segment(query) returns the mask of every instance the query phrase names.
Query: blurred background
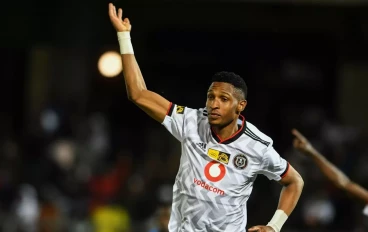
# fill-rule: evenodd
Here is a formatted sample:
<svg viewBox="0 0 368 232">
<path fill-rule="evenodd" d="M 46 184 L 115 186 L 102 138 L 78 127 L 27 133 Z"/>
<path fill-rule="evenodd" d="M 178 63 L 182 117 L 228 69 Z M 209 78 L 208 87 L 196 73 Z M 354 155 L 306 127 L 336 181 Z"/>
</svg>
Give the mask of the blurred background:
<svg viewBox="0 0 368 232">
<path fill-rule="evenodd" d="M 116 34 L 109 21 L 107 13 L 107 1 L 33 1 L 11 1 L 2 7 L 5 25 L 1 32 L 0 133 L 0 230 L 6 232 L 57 232 L 61 231 L 80 232 L 162 232 L 167 225 L 171 202 L 172 188 L 179 163 L 180 145 L 166 130 L 127 100 L 120 60 L 115 58 L 118 47 Z M 368 119 L 368 5 L 358 0 L 272 0 L 249 1 L 245 0 L 210 0 L 164 1 L 127 0 L 113 2 L 123 8 L 125 17 L 129 17 L 133 26 L 132 37 L 135 53 L 149 88 L 176 103 L 194 108 L 204 107 L 211 76 L 218 71 L 232 71 L 244 77 L 249 89 L 248 106 L 244 114 L 246 118 L 274 140 L 274 148 L 302 174 L 306 185 L 301 200 L 282 231 L 288 232 L 320 231 L 345 232 L 368 232 L 367 220 L 362 214 L 363 204 L 352 199 L 328 183 L 311 161 L 293 150 L 290 130 L 295 127 L 305 134 L 324 155 L 362 186 L 368 187 Z M 248 226 L 267 223 L 275 211 L 281 186 L 262 177 L 258 178 L 248 204 Z"/>
</svg>

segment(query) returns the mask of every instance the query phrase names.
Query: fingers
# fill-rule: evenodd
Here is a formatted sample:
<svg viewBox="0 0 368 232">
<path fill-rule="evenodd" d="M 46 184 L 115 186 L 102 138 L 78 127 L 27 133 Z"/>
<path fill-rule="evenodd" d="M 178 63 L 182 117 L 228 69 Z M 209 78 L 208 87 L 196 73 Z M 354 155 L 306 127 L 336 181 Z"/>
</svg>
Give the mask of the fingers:
<svg viewBox="0 0 368 232">
<path fill-rule="evenodd" d="M 113 12 L 115 17 L 117 17 L 117 13 L 115 5 L 114 8 Z"/>
<path fill-rule="evenodd" d="M 118 17 L 116 10 L 116 7 L 111 3 L 109 3 L 109 16 L 112 17 Z M 120 8 L 119 11 L 121 10 L 121 17 L 122 15 L 122 11 Z"/>
<path fill-rule="evenodd" d="M 109 16 L 112 18 L 116 17 L 117 18 L 121 20 L 126 23 L 128 23 L 130 24 L 129 18 L 128 20 L 127 18 L 123 20 L 122 17 L 123 15 L 123 11 L 120 7 L 117 12 L 116 9 L 116 7 L 111 3 L 109 3 Z"/>
<path fill-rule="evenodd" d="M 109 5 L 109 14 L 110 18 L 114 18 L 117 17 L 116 10 L 115 6 L 111 3 Z"/>
<path fill-rule="evenodd" d="M 252 228 L 248 229 L 248 232 L 260 232 L 261 231 L 260 227 L 256 226 L 253 226 L 255 227 L 250 227 Z"/>
<path fill-rule="evenodd" d="M 296 138 L 297 138 L 302 141 L 306 141 L 306 139 L 298 130 L 294 129 L 293 128 L 292 133 Z"/>
<path fill-rule="evenodd" d="M 293 141 L 293 144 L 294 148 L 300 151 L 302 151 L 307 148 L 306 145 L 306 143 L 302 141 L 297 138 L 296 137 Z"/>
<path fill-rule="evenodd" d="M 123 12 L 121 8 L 118 9 L 118 14 L 117 16 L 121 21 L 122 19 Z"/>
<path fill-rule="evenodd" d="M 109 15 L 110 17 L 114 16 L 114 5 L 111 3 L 109 3 Z"/>
<path fill-rule="evenodd" d="M 298 139 L 294 139 L 293 141 L 293 145 L 295 148 L 299 148 L 300 146 L 300 141 Z"/>
</svg>

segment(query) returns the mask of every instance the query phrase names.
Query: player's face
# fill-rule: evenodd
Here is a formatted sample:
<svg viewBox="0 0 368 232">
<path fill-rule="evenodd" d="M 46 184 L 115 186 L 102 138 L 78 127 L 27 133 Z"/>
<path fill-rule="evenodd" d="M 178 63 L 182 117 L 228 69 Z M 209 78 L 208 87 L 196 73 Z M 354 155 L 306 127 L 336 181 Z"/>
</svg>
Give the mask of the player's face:
<svg viewBox="0 0 368 232">
<path fill-rule="evenodd" d="M 237 118 L 240 112 L 245 108 L 246 100 L 240 101 L 238 96 L 237 96 L 234 88 L 232 84 L 221 82 L 213 82 L 209 88 L 207 95 L 207 99 L 206 106 L 208 113 L 208 117 L 210 125 L 219 126 L 226 126 Z"/>
</svg>

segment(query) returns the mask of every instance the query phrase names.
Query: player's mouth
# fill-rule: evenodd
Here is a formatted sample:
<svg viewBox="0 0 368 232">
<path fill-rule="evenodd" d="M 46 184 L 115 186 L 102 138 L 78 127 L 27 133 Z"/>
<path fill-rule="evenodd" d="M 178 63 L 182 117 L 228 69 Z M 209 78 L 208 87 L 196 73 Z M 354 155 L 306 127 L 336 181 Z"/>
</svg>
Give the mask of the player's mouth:
<svg viewBox="0 0 368 232">
<path fill-rule="evenodd" d="M 217 113 L 211 112 L 209 115 L 211 119 L 217 119 L 221 117 L 221 115 Z"/>
</svg>

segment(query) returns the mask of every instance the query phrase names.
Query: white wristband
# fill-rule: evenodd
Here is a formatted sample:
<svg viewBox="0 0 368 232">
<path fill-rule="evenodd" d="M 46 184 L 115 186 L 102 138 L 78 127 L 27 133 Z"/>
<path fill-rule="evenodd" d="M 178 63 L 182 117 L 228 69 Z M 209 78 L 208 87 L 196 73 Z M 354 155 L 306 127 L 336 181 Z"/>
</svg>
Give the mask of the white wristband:
<svg viewBox="0 0 368 232">
<path fill-rule="evenodd" d="M 286 221 L 288 218 L 288 217 L 283 210 L 277 209 L 271 221 L 266 225 L 272 227 L 275 231 L 276 232 L 280 232 L 283 225 Z"/>
<path fill-rule="evenodd" d="M 129 31 L 126 31 L 122 32 L 117 32 L 118 42 L 119 40 L 120 52 L 122 54 L 134 54 L 133 46 L 132 45 L 131 41 L 130 32 Z"/>
</svg>

